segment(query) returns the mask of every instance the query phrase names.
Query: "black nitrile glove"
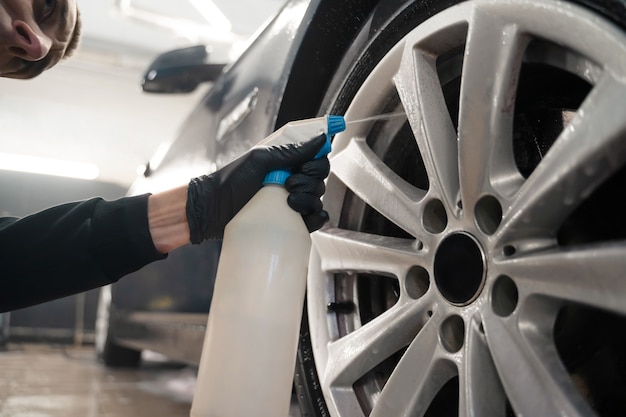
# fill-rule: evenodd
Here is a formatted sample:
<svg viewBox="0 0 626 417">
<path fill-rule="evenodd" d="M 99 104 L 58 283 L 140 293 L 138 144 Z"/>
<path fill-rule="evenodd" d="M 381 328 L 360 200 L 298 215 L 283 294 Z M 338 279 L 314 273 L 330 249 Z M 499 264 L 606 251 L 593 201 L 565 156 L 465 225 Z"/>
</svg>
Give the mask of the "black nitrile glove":
<svg viewBox="0 0 626 417">
<path fill-rule="evenodd" d="M 328 220 L 328 213 L 322 209 L 321 197 L 325 190 L 324 180 L 329 174 L 330 165 L 327 156 L 312 160 L 325 143 L 326 137 L 324 134 L 305 142 L 286 145 L 254 148 L 226 166 L 211 174 L 192 179 L 189 184 L 186 209 L 190 232 L 191 243 L 198 244 L 207 239 L 221 239 L 226 225 L 235 215 L 256 193 L 262 186 L 263 180 L 268 172 L 279 169 L 290 169 L 292 174 L 285 183 L 286 190 L 290 193 L 287 201 L 290 207 L 301 214 L 310 233 L 318 229 Z"/>
</svg>

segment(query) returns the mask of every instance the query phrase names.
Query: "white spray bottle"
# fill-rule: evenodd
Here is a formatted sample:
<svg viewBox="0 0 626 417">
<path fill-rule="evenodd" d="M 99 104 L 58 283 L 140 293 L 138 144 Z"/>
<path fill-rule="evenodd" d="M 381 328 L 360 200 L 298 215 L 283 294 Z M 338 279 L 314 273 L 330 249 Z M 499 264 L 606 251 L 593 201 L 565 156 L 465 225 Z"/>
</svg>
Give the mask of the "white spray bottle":
<svg viewBox="0 0 626 417">
<path fill-rule="evenodd" d="M 288 171 L 275 171 L 267 175 L 264 187 L 254 196 L 226 226 L 224 236 L 190 416 L 195 417 L 288 417 L 305 289 L 311 240 L 301 215 L 290 208 L 286 202 L 288 194 L 283 185 L 289 175 Z M 261 142 L 262 145 L 276 145 L 305 141 L 326 132 L 327 144 L 315 157 L 320 157 L 330 152 L 330 136 L 345 130 L 345 122 L 342 116 L 327 116 L 288 123 Z"/>
</svg>

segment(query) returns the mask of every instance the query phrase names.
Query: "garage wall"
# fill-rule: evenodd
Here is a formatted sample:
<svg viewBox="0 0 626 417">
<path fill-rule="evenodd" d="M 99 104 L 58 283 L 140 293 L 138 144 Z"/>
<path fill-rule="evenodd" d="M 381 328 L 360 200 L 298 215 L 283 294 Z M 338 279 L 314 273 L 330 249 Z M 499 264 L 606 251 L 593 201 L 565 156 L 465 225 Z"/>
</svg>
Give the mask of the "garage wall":
<svg viewBox="0 0 626 417">
<path fill-rule="evenodd" d="M 126 188 L 116 184 L 42 175 L 20 173 L 0 170 L 0 214 L 21 217 L 61 203 L 80 200 L 98 196 L 108 199 L 117 199 L 125 194 Z M 66 342 L 89 342 L 93 340 L 98 290 L 93 290 L 86 293 L 11 312 L 8 317 L 9 329 L 9 340 L 28 340 Z M 8 316 L 4 316 L 4 320 L 0 319 L 0 328 Z"/>
</svg>

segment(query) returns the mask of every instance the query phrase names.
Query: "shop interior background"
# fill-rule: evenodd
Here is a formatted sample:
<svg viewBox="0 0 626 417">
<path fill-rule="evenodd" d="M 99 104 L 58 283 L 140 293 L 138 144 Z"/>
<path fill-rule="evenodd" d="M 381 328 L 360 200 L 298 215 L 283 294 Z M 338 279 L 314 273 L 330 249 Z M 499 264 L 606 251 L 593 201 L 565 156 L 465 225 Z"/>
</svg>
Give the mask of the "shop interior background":
<svg viewBox="0 0 626 417">
<path fill-rule="evenodd" d="M 182 121 L 211 85 L 204 85 L 191 94 L 148 94 L 141 91 L 140 81 L 147 67 L 158 54 L 182 47 L 204 44 L 211 49 L 210 61 L 218 63 L 233 62 L 251 38 L 282 5 L 285 0 L 78 0 L 83 23 L 81 43 L 76 54 L 34 80 L 0 80 L 0 215 L 24 216 L 57 204 L 99 196 L 112 200 L 123 196 L 132 182 L 162 145 L 172 141 Z M 79 343 L 89 342 L 93 335 L 98 290 L 14 312 L 9 316 L 0 314 L 0 328 L 6 332 L 10 321 L 10 337 L 72 339 Z M 98 173 L 90 180 L 48 174 L 48 162 L 52 171 L 56 167 L 86 167 Z"/>
</svg>

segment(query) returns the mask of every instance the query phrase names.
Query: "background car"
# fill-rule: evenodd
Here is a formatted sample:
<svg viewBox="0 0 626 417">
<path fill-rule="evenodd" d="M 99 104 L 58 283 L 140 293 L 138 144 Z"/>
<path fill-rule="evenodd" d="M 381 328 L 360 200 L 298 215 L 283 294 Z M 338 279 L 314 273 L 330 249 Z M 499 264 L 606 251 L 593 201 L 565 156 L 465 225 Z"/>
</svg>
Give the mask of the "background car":
<svg viewBox="0 0 626 417">
<path fill-rule="evenodd" d="M 287 122 L 325 114 L 344 114 L 349 128 L 335 137 L 324 203 L 331 216 L 328 225 L 314 234 L 295 381 L 304 416 L 513 416 L 618 416 L 626 409 L 625 317 L 626 313 L 626 223 L 620 203 L 626 171 L 626 3 L 619 0 L 557 1 L 553 0 L 309 1 L 290 1 L 234 64 L 227 67 L 183 127 L 164 159 L 133 186 L 131 194 L 157 190 L 220 167 Z M 170 253 L 168 261 L 149 266 L 103 291 L 100 352 L 105 364 L 118 364 L 124 351 L 136 362 L 138 349 L 150 348 L 193 364 L 198 361 L 219 250 L 219 241 Z"/>
</svg>

